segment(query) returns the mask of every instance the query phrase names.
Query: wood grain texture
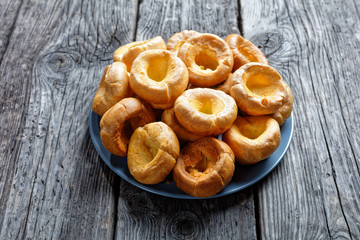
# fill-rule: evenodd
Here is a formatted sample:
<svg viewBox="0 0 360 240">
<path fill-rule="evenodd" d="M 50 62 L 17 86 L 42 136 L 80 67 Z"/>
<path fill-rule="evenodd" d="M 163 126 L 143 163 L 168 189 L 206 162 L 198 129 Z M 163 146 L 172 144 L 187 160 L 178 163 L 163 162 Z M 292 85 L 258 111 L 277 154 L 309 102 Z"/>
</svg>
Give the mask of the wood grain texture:
<svg viewBox="0 0 360 240">
<path fill-rule="evenodd" d="M 9 43 L 10 38 L 14 28 L 20 7 L 20 6 L 22 2 L 20 0 L 16 1 L 1 1 L 0 4 L 0 18 L 2 21 L 1 23 L 2 25 L 0 29 L 0 64 L 1 64 L 5 50 L 6 50 Z"/>
<path fill-rule="evenodd" d="M 358 206 L 360 200 L 359 149 L 359 98 L 359 73 L 356 66 L 360 63 L 359 52 L 360 48 L 359 35 L 359 2 L 353 1 L 344 2 L 332 1 L 252 1 L 242 0 L 241 5 L 244 36 L 250 39 L 260 46 L 269 58 L 269 63 L 279 70 L 292 89 L 294 96 L 295 134 L 289 151 L 281 164 L 258 188 L 259 222 L 260 222 L 259 237 L 266 239 L 327 239 L 331 238 L 352 239 L 360 239 L 360 210 Z"/>
<path fill-rule="evenodd" d="M 120 196 L 118 202 L 118 214 L 116 239 L 228 239 L 236 237 L 236 239 L 256 239 L 255 216 L 253 195 L 251 189 L 217 199 L 207 200 L 181 200 L 162 197 L 151 194 L 122 182 L 120 188 Z M 238 6 L 235 1 L 200 1 L 196 2 L 190 1 L 173 1 L 145 0 L 140 3 L 139 10 L 139 18 L 136 35 L 136 40 L 144 40 L 160 35 L 166 40 L 175 33 L 186 29 L 190 29 L 217 34 L 223 37 L 230 33 L 239 33 L 237 18 Z"/>
<path fill-rule="evenodd" d="M 256 237 L 252 189 L 250 188 L 242 192 L 219 198 L 206 200 L 180 200 L 163 197 L 143 191 L 123 181 L 120 186 L 120 195 L 118 203 L 118 218 L 116 239 L 222 239 L 255 239 Z"/>
<path fill-rule="evenodd" d="M 233 239 L 360 239 L 360 122 L 358 118 L 360 114 L 360 24 L 360 1 L 260 0 L 163 1 L 157 0 L 125 1 L 23 1 L 0 1 L 0 113 L 0 239 Z M 186 29 L 214 33 L 222 37 L 232 33 L 241 33 L 259 46 L 265 53 L 271 65 L 278 69 L 293 91 L 294 103 L 295 135 L 289 150 L 282 162 L 270 175 L 253 187 L 226 197 L 206 200 L 180 200 L 162 197 L 136 188 L 118 177 L 102 162 L 90 139 L 87 122 L 88 112 L 105 66 L 111 63 L 113 51 L 119 46 L 135 40 L 144 40 L 160 35 L 166 40 L 175 33 Z"/>
<path fill-rule="evenodd" d="M 15 3 L 6 5 L 9 10 L 2 17 L 7 24 L 15 21 L 9 29 L 2 30 L 1 41 L 6 42 L 0 69 L 1 88 L 0 119 L 2 136 L 0 156 L 0 239 L 59 239 L 112 239 L 114 234 L 116 205 L 118 188 L 118 179 L 100 160 L 90 140 L 87 119 L 93 96 L 99 83 L 103 70 L 112 60 L 112 53 L 118 45 L 132 41 L 136 23 L 137 3 L 125 1 L 117 4 L 111 1 L 103 3 L 96 1 L 87 2 L 73 1 L 26 1 L 20 6 Z"/>
</svg>

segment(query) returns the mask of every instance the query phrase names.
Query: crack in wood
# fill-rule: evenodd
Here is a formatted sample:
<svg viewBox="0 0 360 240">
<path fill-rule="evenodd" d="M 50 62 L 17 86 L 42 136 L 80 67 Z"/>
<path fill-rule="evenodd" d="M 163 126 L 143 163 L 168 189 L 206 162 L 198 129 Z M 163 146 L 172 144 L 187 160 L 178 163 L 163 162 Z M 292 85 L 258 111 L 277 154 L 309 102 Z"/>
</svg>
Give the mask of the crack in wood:
<svg viewBox="0 0 360 240">
<path fill-rule="evenodd" d="M 325 131 L 322 124 L 320 124 L 321 129 L 324 136 L 326 146 L 333 173 L 333 175 L 332 175 L 335 185 L 337 193 L 337 196 L 340 203 L 340 207 L 342 212 L 343 217 L 346 223 L 351 240 L 352 238 L 353 240 L 352 236 L 347 218 L 344 211 L 342 202 L 341 197 L 336 179 L 336 173 L 334 165 L 328 143 L 326 136 Z M 320 102 L 321 109 L 324 115 L 324 112 L 322 104 Z M 327 230 L 330 231 L 330 229 Z"/>
</svg>

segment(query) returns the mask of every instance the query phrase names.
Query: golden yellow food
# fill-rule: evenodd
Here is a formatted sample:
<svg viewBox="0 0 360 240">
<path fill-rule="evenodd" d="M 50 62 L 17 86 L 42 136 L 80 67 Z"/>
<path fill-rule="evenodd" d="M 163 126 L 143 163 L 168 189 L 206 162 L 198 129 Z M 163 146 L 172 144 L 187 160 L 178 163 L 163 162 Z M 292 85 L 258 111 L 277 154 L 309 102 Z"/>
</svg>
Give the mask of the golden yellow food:
<svg viewBox="0 0 360 240">
<path fill-rule="evenodd" d="M 189 131 L 198 135 L 207 136 L 220 134 L 226 131 L 232 124 L 236 118 L 237 114 L 237 107 L 234 99 L 230 96 L 219 90 L 215 90 L 207 88 L 197 88 L 186 90 L 176 101 L 174 107 L 176 117 L 179 122 L 183 126 Z"/>
<path fill-rule="evenodd" d="M 293 107 L 293 99 L 292 92 L 279 73 L 269 65 L 265 56 L 258 47 L 238 34 L 230 34 L 223 40 L 217 35 L 189 30 L 185 30 L 171 36 L 166 44 L 160 36 L 144 41 L 133 42 L 120 47 L 114 53 L 114 63 L 106 67 L 98 90 L 93 101 L 92 110 L 103 117 L 100 122 L 100 136 L 104 147 L 111 153 L 118 156 L 127 156 L 127 163 L 129 171 L 138 182 L 145 184 L 157 184 L 166 180 L 171 172 L 176 185 L 186 193 L 196 197 L 209 197 L 221 192 L 231 180 L 235 169 L 235 161 L 243 165 L 255 164 L 267 158 L 278 148 L 281 138 L 280 127 L 291 114 Z M 222 141 L 215 137 L 222 133 Z M 179 141 L 185 147 L 180 148 Z"/>
<path fill-rule="evenodd" d="M 173 177 L 176 184 L 179 188 L 191 196 L 200 197 L 209 197 L 214 195 L 221 191 L 231 180 L 235 170 L 234 159 L 235 158 L 233 152 L 227 144 L 215 138 L 208 137 L 206 138 L 202 138 L 185 146 L 181 151 L 173 171 Z"/>
<path fill-rule="evenodd" d="M 92 110 L 99 115 L 103 116 L 106 111 L 122 99 L 128 97 L 132 96 L 133 93 L 130 87 L 129 82 L 129 76 L 126 69 L 126 64 L 119 62 L 115 62 L 106 67 L 103 75 L 98 89 L 93 100 L 92 106 Z"/>
<path fill-rule="evenodd" d="M 184 63 L 172 52 L 165 50 L 147 50 L 139 55 L 134 62 L 132 68 L 130 78 L 130 86 L 137 95 L 151 104 L 155 108 L 166 109 L 172 107 L 177 97 L 184 92 L 188 84 L 188 72 Z"/>
<path fill-rule="evenodd" d="M 202 137 L 202 136 L 192 133 L 182 126 L 176 118 L 174 108 L 172 108 L 164 111 L 162 115 L 162 121 L 168 125 L 175 133 L 179 139 L 180 140 L 186 142 L 192 142 Z"/>
<path fill-rule="evenodd" d="M 267 59 L 261 50 L 255 45 L 251 42 L 245 39 L 241 36 L 237 34 L 229 34 L 225 39 L 231 49 L 233 53 L 234 61 L 233 71 L 235 71 L 239 68 L 247 63 L 253 62 L 257 62 L 265 64 L 269 64 Z"/>
<path fill-rule="evenodd" d="M 155 116 L 151 108 L 146 104 L 135 98 L 124 98 L 119 102 L 112 107 L 105 113 L 101 119 L 100 124 L 100 136 L 103 144 L 106 149 L 111 153 L 118 156 L 126 156 L 129 140 L 132 133 L 136 128 L 143 126 L 148 123 L 155 121 Z"/>
<path fill-rule="evenodd" d="M 216 85 L 224 81 L 232 70 L 233 66 L 233 55 L 231 50 L 227 43 L 224 40 L 217 36 L 212 34 L 199 34 L 185 41 L 178 50 L 178 57 L 184 62 L 188 69 L 189 73 L 189 82 L 195 85 L 203 87 L 207 87 Z"/>
<path fill-rule="evenodd" d="M 155 123 L 150 123 L 142 127 L 137 128 L 131 137 L 127 157 L 127 161 L 129 170 L 136 180 L 145 184 L 156 184 L 165 180 L 174 167 L 178 156 L 179 156 L 180 150 L 179 142 L 173 130 L 163 122 L 153 122 Z"/>
<path fill-rule="evenodd" d="M 279 109 L 283 104 L 286 94 L 281 75 L 273 68 L 268 65 L 252 62 L 254 63 L 247 63 L 234 72 L 232 79 L 233 79 L 233 85 L 230 90 L 230 94 L 235 100 L 240 110 L 249 114 L 250 115 L 262 115 L 271 114 L 279 110 Z"/>
<path fill-rule="evenodd" d="M 281 137 L 279 125 L 276 120 L 268 116 L 252 116 L 244 117 L 238 116 L 234 123 L 229 130 L 224 133 L 222 138 L 225 143 L 227 143 L 234 152 L 237 162 L 245 165 L 257 163 L 267 158 L 276 150 L 280 143 Z"/>
<path fill-rule="evenodd" d="M 130 72 L 132 67 L 133 62 L 139 54 L 147 50 L 152 49 L 166 49 L 166 45 L 162 37 L 158 36 L 157 37 L 144 41 L 138 41 L 130 43 L 129 43 L 118 48 L 114 53 L 113 58 L 114 62 L 121 62 L 125 63 L 127 67 L 127 71 Z"/>
<path fill-rule="evenodd" d="M 176 33 L 171 37 L 169 39 L 167 43 L 167 49 L 176 53 L 177 53 L 182 44 L 188 39 L 195 36 L 199 35 L 201 33 L 191 30 L 184 30 L 184 31 L 177 33 Z"/>
<path fill-rule="evenodd" d="M 230 73 L 226 79 L 226 80 L 219 84 L 208 88 L 211 88 L 215 90 L 219 90 L 222 91 L 227 94 L 230 95 L 230 88 L 231 88 L 233 83 L 232 80 L 232 73 Z M 187 88 L 187 89 L 202 88 L 193 84 L 189 83 L 188 87 Z"/>
<path fill-rule="evenodd" d="M 282 126 L 287 118 L 289 118 L 291 114 L 293 107 L 293 98 L 291 90 L 287 83 L 286 84 L 283 80 L 284 87 L 286 91 L 286 96 L 284 100 L 283 104 L 278 111 L 270 115 L 273 118 L 278 122 L 280 126 Z"/>
</svg>

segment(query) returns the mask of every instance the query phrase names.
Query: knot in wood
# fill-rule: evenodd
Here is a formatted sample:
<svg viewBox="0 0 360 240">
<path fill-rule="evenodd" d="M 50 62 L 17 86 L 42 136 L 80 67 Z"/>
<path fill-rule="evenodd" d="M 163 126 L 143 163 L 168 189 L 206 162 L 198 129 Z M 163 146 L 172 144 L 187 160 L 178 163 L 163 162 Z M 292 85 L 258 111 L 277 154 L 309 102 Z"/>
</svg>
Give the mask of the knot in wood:
<svg viewBox="0 0 360 240">
<path fill-rule="evenodd" d="M 128 195 L 126 199 L 126 205 L 130 212 L 134 212 L 140 214 L 151 214 L 155 212 L 155 207 L 152 201 L 146 192 L 141 192 L 139 193 L 133 193 Z"/>
<path fill-rule="evenodd" d="M 67 84 L 70 80 L 69 79 L 71 74 L 73 70 L 77 68 L 77 61 L 74 60 L 78 58 L 76 53 L 70 53 L 58 51 L 52 51 L 54 52 L 49 52 L 41 56 L 37 61 L 34 69 L 36 77 L 40 79 L 38 81 L 46 83 L 45 85 L 51 84 L 55 89 L 64 89 Z M 79 79 L 74 79 L 74 81 Z"/>
<path fill-rule="evenodd" d="M 71 55 L 71 54 L 64 52 L 51 52 L 53 53 L 46 54 L 43 58 L 44 63 L 47 65 L 48 70 L 57 73 L 69 74 L 69 71 L 74 68 L 75 63 L 74 59 Z"/>
<path fill-rule="evenodd" d="M 172 216 L 167 227 L 167 234 L 171 236 L 170 238 L 181 239 L 200 239 L 201 235 L 200 235 L 203 231 L 203 225 L 198 216 L 191 212 L 187 211 L 182 211 Z"/>
<path fill-rule="evenodd" d="M 262 50 L 264 54 L 268 57 L 277 51 L 282 46 L 284 39 L 284 38 L 280 33 L 276 32 L 264 32 L 255 35 L 249 40 L 252 42 Z"/>
</svg>

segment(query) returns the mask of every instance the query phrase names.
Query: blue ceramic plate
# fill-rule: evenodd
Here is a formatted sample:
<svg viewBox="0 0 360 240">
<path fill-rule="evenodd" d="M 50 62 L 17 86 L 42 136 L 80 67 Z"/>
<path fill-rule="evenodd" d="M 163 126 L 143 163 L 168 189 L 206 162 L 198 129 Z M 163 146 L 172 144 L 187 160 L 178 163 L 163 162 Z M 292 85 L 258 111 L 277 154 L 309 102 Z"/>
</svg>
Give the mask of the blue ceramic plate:
<svg viewBox="0 0 360 240">
<path fill-rule="evenodd" d="M 154 185 L 145 185 L 136 181 L 130 173 L 127 166 L 127 158 L 115 156 L 107 151 L 102 144 L 100 137 L 100 127 L 99 129 L 100 116 L 90 110 L 89 119 L 89 125 L 90 133 L 94 146 L 105 163 L 118 175 L 130 183 L 144 190 L 164 196 L 182 199 L 198 199 L 200 198 L 193 197 L 185 193 L 177 187 L 171 177 L 171 176 L 164 182 Z M 236 164 L 235 172 L 231 182 L 224 188 L 224 190 L 209 198 L 213 198 L 228 195 L 246 188 L 254 184 L 263 178 L 274 169 L 283 157 L 289 147 L 293 134 L 294 123 L 293 120 L 293 114 L 286 120 L 286 121 L 281 128 L 281 141 L 279 146 L 275 152 L 270 157 L 263 161 L 254 165 L 247 166 L 243 166 Z"/>
</svg>

